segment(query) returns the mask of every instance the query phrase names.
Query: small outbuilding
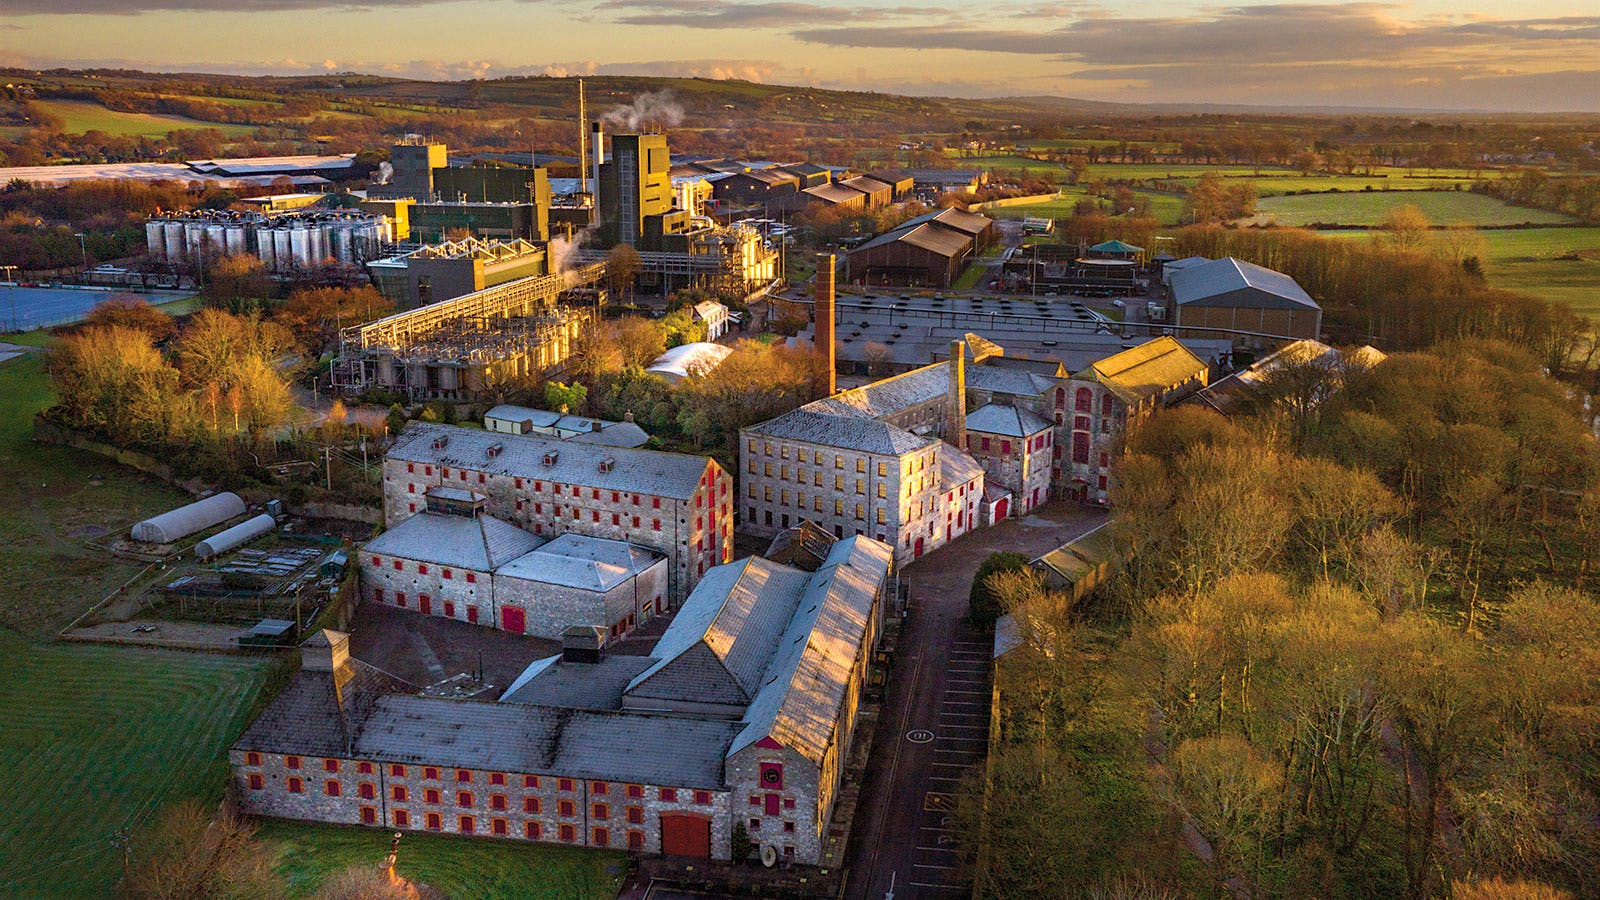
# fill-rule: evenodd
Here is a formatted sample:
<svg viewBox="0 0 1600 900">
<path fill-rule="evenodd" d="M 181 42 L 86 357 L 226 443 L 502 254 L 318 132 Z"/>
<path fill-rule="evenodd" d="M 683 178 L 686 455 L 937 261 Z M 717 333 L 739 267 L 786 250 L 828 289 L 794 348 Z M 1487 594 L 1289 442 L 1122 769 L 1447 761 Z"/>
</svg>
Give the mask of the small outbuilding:
<svg viewBox="0 0 1600 900">
<path fill-rule="evenodd" d="M 244 514 L 247 510 L 244 501 L 235 493 L 225 491 L 134 524 L 131 530 L 131 539 L 156 544 L 171 543 Z"/>
</svg>

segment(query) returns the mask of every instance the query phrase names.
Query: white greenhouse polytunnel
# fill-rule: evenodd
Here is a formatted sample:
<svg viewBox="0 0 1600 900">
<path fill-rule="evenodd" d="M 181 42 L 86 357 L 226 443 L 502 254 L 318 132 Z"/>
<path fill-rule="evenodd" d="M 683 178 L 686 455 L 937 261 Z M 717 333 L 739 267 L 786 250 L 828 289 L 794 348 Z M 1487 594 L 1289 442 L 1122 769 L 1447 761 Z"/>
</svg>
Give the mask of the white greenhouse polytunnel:
<svg viewBox="0 0 1600 900">
<path fill-rule="evenodd" d="M 207 559 L 228 551 L 276 529 L 276 522 L 271 515 L 262 514 L 198 542 L 195 546 L 195 556 L 200 559 Z"/>
<path fill-rule="evenodd" d="M 246 512 L 246 505 L 238 495 L 231 492 L 223 492 L 139 522 L 131 530 L 132 539 L 145 542 L 162 544 L 174 542 L 186 536 L 221 523 Z"/>
</svg>

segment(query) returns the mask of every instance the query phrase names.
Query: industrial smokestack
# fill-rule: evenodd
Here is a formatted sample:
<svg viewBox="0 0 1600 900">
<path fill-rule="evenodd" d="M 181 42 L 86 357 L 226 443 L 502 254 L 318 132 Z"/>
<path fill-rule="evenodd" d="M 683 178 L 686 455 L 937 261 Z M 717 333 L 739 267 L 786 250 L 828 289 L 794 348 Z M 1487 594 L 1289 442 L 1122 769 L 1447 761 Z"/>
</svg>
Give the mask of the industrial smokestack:
<svg viewBox="0 0 1600 900">
<path fill-rule="evenodd" d="M 601 168 L 603 160 L 603 138 L 601 122 L 597 120 L 591 123 L 590 140 L 592 156 L 592 172 L 593 190 L 596 198 L 600 192 L 600 186 Z M 599 203 L 595 203 L 596 209 Z"/>
<path fill-rule="evenodd" d="M 949 369 L 947 409 L 947 422 L 945 438 L 948 443 L 959 449 L 965 449 L 965 354 L 965 343 L 961 340 L 953 340 L 950 344 L 948 365 Z"/>
<path fill-rule="evenodd" d="M 819 391 L 825 396 L 831 396 L 837 391 L 836 372 L 835 307 L 835 274 L 836 260 L 834 254 L 824 254 L 819 256 L 814 283 L 814 347 L 824 354 L 824 371 L 819 378 Z"/>
</svg>

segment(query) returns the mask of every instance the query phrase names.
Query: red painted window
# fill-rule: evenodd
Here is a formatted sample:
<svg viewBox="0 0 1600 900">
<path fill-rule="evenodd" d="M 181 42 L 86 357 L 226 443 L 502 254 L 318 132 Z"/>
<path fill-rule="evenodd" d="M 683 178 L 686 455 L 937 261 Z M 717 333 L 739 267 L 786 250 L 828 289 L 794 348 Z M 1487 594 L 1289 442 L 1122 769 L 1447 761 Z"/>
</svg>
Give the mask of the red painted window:
<svg viewBox="0 0 1600 900">
<path fill-rule="evenodd" d="M 574 787 L 573 780 L 568 778 L 561 778 L 558 782 L 558 786 L 559 790 L 568 792 L 573 791 Z"/>
<path fill-rule="evenodd" d="M 642 849 L 644 846 L 644 834 L 636 830 L 630 830 L 628 833 L 628 845 L 630 849 Z"/>
<path fill-rule="evenodd" d="M 537 840 L 541 838 L 542 832 L 542 827 L 540 822 L 527 822 L 525 825 L 525 834 L 528 839 Z"/>
<path fill-rule="evenodd" d="M 515 488 L 519 490 L 523 488 L 523 479 L 518 476 L 515 480 Z"/>
<path fill-rule="evenodd" d="M 489 783 L 492 785 L 502 786 L 506 784 L 506 777 L 505 773 L 500 773 L 490 773 L 489 778 Z"/>
<path fill-rule="evenodd" d="M 298 777 L 290 777 L 287 781 L 287 790 L 291 793 L 303 793 L 304 788 L 302 779 Z"/>
<path fill-rule="evenodd" d="M 391 764 L 390 769 L 390 775 L 393 777 L 405 777 L 406 773 L 406 766 L 402 764 Z"/>
<path fill-rule="evenodd" d="M 358 762 L 358 774 L 373 774 L 374 770 L 374 767 L 372 763 L 363 761 L 364 762 Z"/>
<path fill-rule="evenodd" d="M 391 796 L 392 800 L 396 802 L 406 802 L 408 799 L 408 788 L 403 785 L 392 785 Z"/>
<path fill-rule="evenodd" d="M 439 779 L 439 769 L 436 767 L 424 767 L 423 775 L 424 779 L 437 780 Z"/>
<path fill-rule="evenodd" d="M 415 467 L 414 463 L 409 463 L 408 461 L 407 466 L 407 473 L 415 473 Z"/>
<path fill-rule="evenodd" d="M 326 795 L 332 797 L 338 797 L 342 796 L 342 785 L 338 780 L 332 779 L 327 779 L 324 786 Z"/>
<path fill-rule="evenodd" d="M 286 767 L 292 770 L 297 770 L 301 768 L 301 757 L 292 755 L 286 757 Z"/>
<path fill-rule="evenodd" d="M 408 503 L 408 511 L 414 513 L 416 512 L 416 503 Z"/>
<path fill-rule="evenodd" d="M 444 602 L 444 613 L 446 617 L 454 618 L 455 614 L 455 606 L 453 602 L 448 600 Z"/>
<path fill-rule="evenodd" d="M 427 564 L 419 563 L 417 569 L 418 574 L 424 575 L 428 574 L 428 569 Z"/>
<path fill-rule="evenodd" d="M 443 579 L 449 580 L 453 580 L 453 573 L 450 568 L 443 569 L 441 574 Z"/>
<path fill-rule="evenodd" d="M 358 795 L 364 799 L 376 799 L 376 787 L 374 784 L 365 782 L 358 785 Z"/>
<path fill-rule="evenodd" d="M 694 802 L 702 805 L 711 803 L 711 795 L 709 791 L 698 790 L 694 792 Z"/>
<path fill-rule="evenodd" d="M 474 806 L 474 796 L 472 792 L 468 791 L 459 791 L 456 798 L 458 806 L 463 807 L 470 808 Z"/>
<path fill-rule="evenodd" d="M 643 798 L 644 794 L 644 788 L 640 785 L 628 785 L 626 793 L 629 798 Z"/>
<path fill-rule="evenodd" d="M 559 826 L 558 834 L 561 841 L 568 842 L 572 842 L 576 840 L 575 827 L 570 824 L 563 824 Z"/>
<path fill-rule="evenodd" d="M 468 572 L 466 575 L 466 581 L 469 583 L 476 583 L 476 577 L 474 573 Z"/>
<path fill-rule="evenodd" d="M 524 800 L 524 811 L 528 813 L 541 813 L 542 807 L 540 798 L 534 797 L 526 797 Z"/>
<path fill-rule="evenodd" d="M 631 527 L 636 528 L 640 526 L 640 516 L 632 516 L 631 519 Z"/>
<path fill-rule="evenodd" d="M 752 794 L 748 796 L 748 804 L 752 806 L 758 806 L 761 802 L 761 797 L 757 794 Z"/>
<path fill-rule="evenodd" d="M 401 560 L 397 559 L 392 562 L 393 569 L 397 571 L 403 571 L 403 564 Z"/>
<path fill-rule="evenodd" d="M 405 810 L 395 810 L 393 814 L 393 820 L 396 827 L 409 827 L 409 813 Z"/>
<path fill-rule="evenodd" d="M 437 813 L 430 812 L 426 814 L 425 820 L 427 829 L 437 831 L 442 829 L 442 817 Z"/>
<path fill-rule="evenodd" d="M 593 845 L 602 847 L 609 846 L 609 829 L 602 827 L 596 827 L 592 829 Z"/>
<path fill-rule="evenodd" d="M 424 475 L 433 475 L 433 470 L 431 466 L 424 466 Z"/>
<path fill-rule="evenodd" d="M 543 485 L 542 481 L 535 481 L 535 491 L 543 491 Z"/>
<path fill-rule="evenodd" d="M 661 499 L 658 497 L 654 497 L 652 500 L 652 508 L 657 509 L 661 509 Z"/>
<path fill-rule="evenodd" d="M 395 596 L 396 606 L 403 608 L 406 606 L 406 595 L 402 592 L 396 592 Z"/>
<path fill-rule="evenodd" d="M 323 761 L 325 772 L 336 773 L 340 770 L 340 764 L 338 759 L 325 758 Z"/>
<path fill-rule="evenodd" d="M 374 566 L 381 566 L 381 557 L 377 556 L 373 556 L 371 559 L 371 564 Z"/>
<path fill-rule="evenodd" d="M 407 488 L 409 493 L 415 494 L 415 483 L 408 483 Z"/>
<path fill-rule="evenodd" d="M 1075 411 L 1083 413 L 1087 413 L 1091 411 L 1092 407 L 1092 391 L 1085 387 L 1079 387 L 1075 393 Z"/>
<path fill-rule="evenodd" d="M 749 821 L 749 830 L 754 831 L 759 830 L 761 825 L 761 820 L 757 818 L 751 818 Z"/>
<path fill-rule="evenodd" d="M 374 807 L 366 806 L 362 806 L 360 813 L 360 819 L 363 824 L 375 824 L 377 820 L 377 811 Z"/>
<path fill-rule="evenodd" d="M 264 780 L 262 775 L 258 773 L 251 773 L 248 777 L 248 784 L 250 789 L 255 790 L 262 790 L 264 787 Z"/>
<path fill-rule="evenodd" d="M 609 788 L 608 782 L 602 781 L 595 781 L 591 783 L 591 793 L 598 795 L 604 795 L 608 794 Z"/>
<path fill-rule="evenodd" d="M 524 788 L 531 788 L 536 789 L 540 787 L 540 780 L 539 776 L 533 775 L 525 775 L 523 778 L 523 784 Z"/>
<path fill-rule="evenodd" d="M 769 790 L 782 790 L 784 786 L 783 773 L 783 767 L 781 763 L 771 762 L 760 762 L 759 767 L 759 773 L 760 783 L 763 788 Z"/>
<path fill-rule="evenodd" d="M 783 801 L 784 808 L 789 809 L 795 808 L 796 802 L 793 797 L 786 797 Z"/>
<path fill-rule="evenodd" d="M 1001 442 L 1001 453 L 1007 455 L 1011 454 L 1011 443 L 1008 439 Z"/>
<path fill-rule="evenodd" d="M 609 818 L 609 808 L 607 804 L 603 803 L 593 803 L 591 806 L 591 818 L 596 819 L 605 819 Z"/>
<path fill-rule="evenodd" d="M 473 779 L 473 775 L 472 770 L 466 769 L 457 769 L 455 773 L 455 778 L 458 783 L 471 783 Z"/>
<path fill-rule="evenodd" d="M 659 799 L 664 802 L 677 802 L 677 792 L 675 788 L 659 788 Z"/>
<path fill-rule="evenodd" d="M 558 814 L 564 817 L 570 817 L 575 815 L 575 806 L 573 802 L 568 800 L 562 800 L 558 802 Z"/>
<path fill-rule="evenodd" d="M 246 754 L 246 765 L 257 766 L 261 765 L 261 757 L 259 753 L 255 752 L 250 752 Z"/>
<path fill-rule="evenodd" d="M 486 475 L 483 473 L 479 473 L 478 478 L 478 483 L 482 484 L 486 483 Z"/>
<path fill-rule="evenodd" d="M 1073 436 L 1073 461 L 1079 463 L 1087 463 L 1090 455 L 1089 436 L 1083 432 L 1075 432 Z"/>
<path fill-rule="evenodd" d="M 508 835 L 509 830 L 507 820 L 500 818 L 496 818 L 492 820 L 492 834 L 503 836 Z"/>
<path fill-rule="evenodd" d="M 620 525 L 620 514 L 613 513 L 611 517 L 611 524 L 615 526 Z"/>
<path fill-rule="evenodd" d="M 440 803 L 441 797 L 439 790 L 430 788 L 431 789 L 425 789 L 424 800 L 425 803 L 436 805 Z"/>
<path fill-rule="evenodd" d="M 506 796 L 502 794 L 493 794 L 490 799 L 490 808 L 494 810 L 504 810 L 508 809 Z"/>
</svg>

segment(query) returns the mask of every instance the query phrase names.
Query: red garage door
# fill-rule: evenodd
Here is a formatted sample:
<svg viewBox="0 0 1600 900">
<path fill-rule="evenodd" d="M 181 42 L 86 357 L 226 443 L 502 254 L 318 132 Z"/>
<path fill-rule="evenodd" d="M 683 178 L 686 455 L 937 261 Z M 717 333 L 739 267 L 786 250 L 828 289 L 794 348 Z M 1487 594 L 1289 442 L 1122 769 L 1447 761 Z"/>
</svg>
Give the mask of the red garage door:
<svg viewBox="0 0 1600 900">
<path fill-rule="evenodd" d="M 667 855 L 706 858 L 710 857 L 710 821 L 706 818 L 683 814 L 661 814 L 662 852 Z"/>
<path fill-rule="evenodd" d="M 523 609 L 515 607 L 502 607 L 502 628 L 507 631 L 518 634 L 525 634 L 525 613 Z"/>
</svg>

